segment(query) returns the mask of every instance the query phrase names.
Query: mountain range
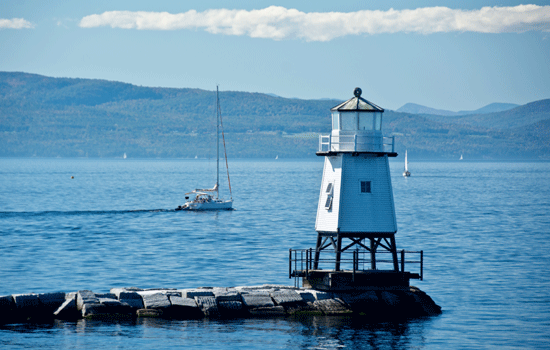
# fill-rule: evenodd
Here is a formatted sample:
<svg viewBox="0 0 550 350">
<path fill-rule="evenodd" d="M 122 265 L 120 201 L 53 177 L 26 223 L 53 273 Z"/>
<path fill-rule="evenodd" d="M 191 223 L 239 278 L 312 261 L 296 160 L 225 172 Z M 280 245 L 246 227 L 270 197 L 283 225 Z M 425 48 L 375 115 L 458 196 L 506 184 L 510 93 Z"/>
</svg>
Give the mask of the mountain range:
<svg viewBox="0 0 550 350">
<path fill-rule="evenodd" d="M 508 103 L 492 103 L 476 110 L 463 110 L 456 112 L 446 110 L 436 109 L 421 105 L 413 103 L 408 103 L 396 110 L 396 112 L 416 114 L 426 114 L 446 116 L 459 116 L 477 114 L 485 114 L 489 113 L 500 112 L 512 109 L 520 105 Z"/>
<path fill-rule="evenodd" d="M 0 157 L 121 157 L 125 153 L 130 157 L 210 158 L 215 156 L 215 91 L 187 88 L 182 89 L 138 86 L 119 82 L 89 79 L 55 78 L 20 72 L 0 72 Z M 550 98 L 519 106 L 504 104 L 491 104 L 481 109 L 460 115 L 438 114 L 428 107 L 412 109 L 416 105 L 408 104 L 395 111 L 385 110 L 383 120 L 384 135 L 396 137 L 396 152 L 403 154 L 406 148 L 410 159 L 458 159 L 462 153 L 465 159 L 550 159 Z M 220 99 L 228 156 L 238 158 L 292 158 L 315 157 L 320 133 L 329 134 L 331 127 L 330 109 L 343 101 L 332 99 L 303 100 L 283 98 L 275 95 L 232 91 L 220 91 Z"/>
</svg>

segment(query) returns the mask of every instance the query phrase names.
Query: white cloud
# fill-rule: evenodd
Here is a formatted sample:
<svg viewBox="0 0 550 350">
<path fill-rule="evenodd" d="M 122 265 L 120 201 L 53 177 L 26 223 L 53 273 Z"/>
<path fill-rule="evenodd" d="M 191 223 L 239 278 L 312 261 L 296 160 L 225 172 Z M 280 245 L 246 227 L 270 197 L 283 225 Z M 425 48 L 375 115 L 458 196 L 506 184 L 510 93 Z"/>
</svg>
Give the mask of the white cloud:
<svg viewBox="0 0 550 350">
<path fill-rule="evenodd" d="M 202 29 L 214 34 L 237 35 L 245 35 L 256 38 L 267 38 L 276 40 L 291 39 L 303 39 L 309 41 L 328 41 L 338 37 L 349 35 L 396 33 L 400 32 L 428 34 L 446 32 L 464 32 L 497 33 L 535 31 L 550 32 L 550 6 L 520 5 L 513 7 L 486 7 L 476 10 L 463 10 L 444 7 L 429 7 L 410 10 L 397 10 L 391 9 L 386 11 L 368 10 L 344 13 L 340 12 L 315 12 L 305 13 L 297 10 L 274 6 L 258 10 L 238 10 L 216 9 L 199 12 L 191 10 L 184 13 L 113 11 L 90 15 L 81 19 L 79 26 L 85 28 L 108 26 L 115 28 L 151 30 Z"/>
<path fill-rule="evenodd" d="M 9 29 L 17 29 L 30 28 L 34 28 L 34 25 L 27 21 L 22 18 L 4 19 L 0 18 L 0 29 L 8 28 Z"/>
</svg>

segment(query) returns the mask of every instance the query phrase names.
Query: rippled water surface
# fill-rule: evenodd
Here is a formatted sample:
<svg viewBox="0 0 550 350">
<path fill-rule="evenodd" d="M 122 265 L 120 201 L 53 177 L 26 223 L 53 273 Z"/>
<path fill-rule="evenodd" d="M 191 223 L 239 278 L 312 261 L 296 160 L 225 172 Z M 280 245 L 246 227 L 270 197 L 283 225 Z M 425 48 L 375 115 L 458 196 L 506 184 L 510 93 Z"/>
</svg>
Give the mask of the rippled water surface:
<svg viewBox="0 0 550 350">
<path fill-rule="evenodd" d="M 232 161 L 230 165 L 235 210 L 223 212 L 178 212 L 171 210 L 184 202 L 184 193 L 196 187 L 211 187 L 215 181 L 215 162 L 206 160 L 130 160 L 50 159 L 0 159 L 0 295 L 34 292 L 71 291 L 86 289 L 104 293 L 113 287 L 134 286 L 145 288 L 255 285 L 267 283 L 292 284 L 288 277 L 288 249 L 314 247 L 316 236 L 314 225 L 323 160 Z M 369 323 L 357 318 L 311 317 L 301 319 L 165 321 L 151 319 L 110 323 L 89 321 L 61 322 L 45 325 L 12 325 L 0 327 L 0 348 L 16 349 L 23 348 L 81 349 L 98 348 L 224 348 L 375 349 L 550 348 L 550 163 L 410 162 L 411 178 L 402 178 L 402 162 L 390 163 L 398 223 L 397 249 L 425 250 L 425 281 L 412 281 L 444 308 L 442 316 L 391 323 Z"/>
</svg>

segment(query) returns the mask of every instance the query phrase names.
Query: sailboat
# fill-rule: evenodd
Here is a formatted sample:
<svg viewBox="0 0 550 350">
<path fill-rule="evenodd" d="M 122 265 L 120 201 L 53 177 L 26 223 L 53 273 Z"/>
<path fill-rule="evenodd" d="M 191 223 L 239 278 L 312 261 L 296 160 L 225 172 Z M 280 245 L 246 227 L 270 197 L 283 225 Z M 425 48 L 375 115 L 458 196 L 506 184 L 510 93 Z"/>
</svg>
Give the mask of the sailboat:
<svg viewBox="0 0 550 350">
<path fill-rule="evenodd" d="M 405 153 L 405 160 L 403 176 L 405 177 L 409 177 L 411 174 L 408 169 L 408 163 L 407 150 Z"/>
<path fill-rule="evenodd" d="M 459 160 L 463 160 L 463 156 L 462 153 L 459 159 Z"/>
<path fill-rule="evenodd" d="M 185 204 L 176 208 L 176 210 L 231 210 L 233 202 L 229 175 L 227 158 L 223 128 L 223 123 L 221 119 L 221 111 L 219 101 L 219 90 L 217 86 L 216 93 L 216 110 L 217 124 L 216 129 L 217 161 L 217 172 L 216 183 L 212 189 L 196 189 L 186 194 L 186 200 Z M 228 181 L 230 196 L 230 200 L 225 200 L 219 197 L 219 135 L 220 123 L 222 128 L 222 134 Z"/>
</svg>

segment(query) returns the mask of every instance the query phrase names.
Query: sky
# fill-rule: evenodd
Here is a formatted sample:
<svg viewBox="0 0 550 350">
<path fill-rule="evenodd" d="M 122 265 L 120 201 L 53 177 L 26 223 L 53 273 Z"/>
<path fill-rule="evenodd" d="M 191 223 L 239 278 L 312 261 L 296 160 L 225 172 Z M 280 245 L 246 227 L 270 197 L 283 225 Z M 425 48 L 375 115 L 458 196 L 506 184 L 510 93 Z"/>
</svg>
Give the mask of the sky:
<svg viewBox="0 0 550 350">
<path fill-rule="evenodd" d="M 269 93 L 288 98 L 313 99 L 330 98 L 344 100 L 351 98 L 355 87 L 362 87 L 364 98 L 384 108 L 394 110 L 410 102 L 434 108 L 456 111 L 477 109 L 494 102 L 523 104 L 550 98 L 550 1 L 378 1 L 269 1 L 259 0 L 213 1 L 117 0 L 101 1 L 52 1 L 0 0 L 0 71 L 32 73 L 55 77 L 102 79 L 152 87 L 197 88 L 214 91 L 217 84 L 223 90 Z"/>
</svg>

